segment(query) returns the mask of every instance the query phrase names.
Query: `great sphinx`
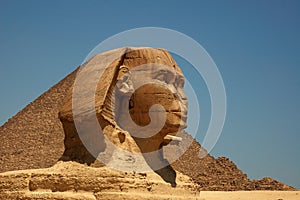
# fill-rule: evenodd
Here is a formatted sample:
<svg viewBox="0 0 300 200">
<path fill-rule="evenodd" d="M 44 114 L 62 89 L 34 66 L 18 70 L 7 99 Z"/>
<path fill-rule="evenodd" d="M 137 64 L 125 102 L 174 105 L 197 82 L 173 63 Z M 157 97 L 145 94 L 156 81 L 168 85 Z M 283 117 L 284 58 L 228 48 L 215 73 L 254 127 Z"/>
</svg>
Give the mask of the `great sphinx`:
<svg viewBox="0 0 300 200">
<path fill-rule="evenodd" d="M 170 167 L 168 162 L 164 157 L 162 148 L 170 143 L 175 144 L 183 140 L 176 134 L 186 127 L 187 113 L 187 99 L 183 91 L 184 77 L 181 70 L 167 50 L 142 47 L 137 48 L 127 47 L 106 52 L 96 55 L 83 64 L 78 72 L 82 75 L 68 92 L 65 102 L 59 113 L 59 117 L 63 125 L 65 136 L 65 150 L 62 160 L 73 160 L 91 165 L 95 162 L 98 156 L 102 155 L 101 163 L 113 163 L 113 166 L 120 165 L 124 166 L 131 162 L 131 155 L 142 155 L 148 166 L 159 174 L 170 173 L 174 175 L 175 171 Z M 139 163 L 132 170 L 138 170 Z M 97 72 L 102 71 L 100 76 Z"/>
</svg>

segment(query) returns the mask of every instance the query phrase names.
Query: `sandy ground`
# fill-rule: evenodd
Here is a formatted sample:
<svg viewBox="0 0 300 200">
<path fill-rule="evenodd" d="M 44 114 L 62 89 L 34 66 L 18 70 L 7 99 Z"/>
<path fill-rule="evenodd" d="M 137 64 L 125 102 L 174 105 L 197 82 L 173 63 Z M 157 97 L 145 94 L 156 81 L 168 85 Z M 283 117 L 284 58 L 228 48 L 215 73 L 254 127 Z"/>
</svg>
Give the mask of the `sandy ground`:
<svg viewBox="0 0 300 200">
<path fill-rule="evenodd" d="M 296 191 L 235 191 L 231 192 L 215 191 L 201 191 L 200 194 L 200 200 L 300 200 L 300 190 Z"/>
</svg>

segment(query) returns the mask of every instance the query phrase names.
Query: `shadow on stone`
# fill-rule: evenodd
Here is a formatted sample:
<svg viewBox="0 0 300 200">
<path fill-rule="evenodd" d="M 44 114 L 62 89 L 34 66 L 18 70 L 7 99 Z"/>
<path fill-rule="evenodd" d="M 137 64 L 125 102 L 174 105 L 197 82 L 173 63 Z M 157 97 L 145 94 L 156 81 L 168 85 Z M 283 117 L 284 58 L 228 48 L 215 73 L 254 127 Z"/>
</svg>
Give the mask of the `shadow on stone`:
<svg viewBox="0 0 300 200">
<path fill-rule="evenodd" d="M 177 183 L 176 185 L 176 173 L 174 169 L 173 170 L 172 166 L 168 165 L 166 166 L 165 167 L 158 170 L 155 170 L 155 173 L 159 175 L 162 179 L 168 183 L 170 183 L 172 187 L 176 187 Z"/>
</svg>

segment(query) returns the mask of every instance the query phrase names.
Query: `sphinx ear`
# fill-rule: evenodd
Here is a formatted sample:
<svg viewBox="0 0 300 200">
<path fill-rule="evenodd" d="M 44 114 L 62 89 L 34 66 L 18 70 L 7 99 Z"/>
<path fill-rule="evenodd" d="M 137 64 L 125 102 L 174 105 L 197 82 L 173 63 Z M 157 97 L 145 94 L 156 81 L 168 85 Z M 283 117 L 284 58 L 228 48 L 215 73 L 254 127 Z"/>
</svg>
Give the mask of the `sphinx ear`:
<svg viewBox="0 0 300 200">
<path fill-rule="evenodd" d="M 130 76 L 130 72 L 126 72 L 128 73 L 124 74 L 120 77 L 118 76 L 117 82 L 116 86 L 117 86 L 119 92 L 125 95 L 131 95 L 134 91 L 133 84 Z"/>
<path fill-rule="evenodd" d="M 117 84 L 117 85 L 119 92 L 123 93 L 124 94 L 132 94 L 134 90 L 133 89 L 132 84 L 131 84 L 127 82 L 123 82 L 119 84 Z"/>
</svg>

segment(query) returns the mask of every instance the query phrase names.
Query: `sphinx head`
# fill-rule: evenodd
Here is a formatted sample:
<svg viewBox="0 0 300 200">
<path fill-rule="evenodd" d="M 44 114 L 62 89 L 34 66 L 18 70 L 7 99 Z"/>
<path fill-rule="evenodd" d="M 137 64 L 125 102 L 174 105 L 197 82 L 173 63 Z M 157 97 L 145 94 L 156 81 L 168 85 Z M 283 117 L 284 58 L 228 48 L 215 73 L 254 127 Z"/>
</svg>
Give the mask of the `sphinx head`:
<svg viewBox="0 0 300 200">
<path fill-rule="evenodd" d="M 95 56 L 85 63 L 76 79 L 74 86 L 70 90 L 60 111 L 59 116 L 62 122 L 65 133 L 65 149 L 64 156 L 82 162 L 87 162 L 87 158 L 92 161 L 101 152 L 105 152 L 109 143 L 105 138 L 107 138 L 116 146 L 124 150 L 131 152 L 140 152 L 145 153 L 158 151 L 162 146 L 168 144 L 171 140 L 180 141 L 180 137 L 176 136 L 177 132 L 186 127 L 187 105 L 187 100 L 184 94 L 183 88 L 184 84 L 184 76 L 180 69 L 171 56 L 166 50 L 149 48 L 123 48 L 99 54 Z M 103 73 L 100 77 L 98 73 L 103 69 Z M 96 89 L 91 92 L 90 88 Z"/>
</svg>

